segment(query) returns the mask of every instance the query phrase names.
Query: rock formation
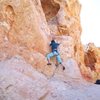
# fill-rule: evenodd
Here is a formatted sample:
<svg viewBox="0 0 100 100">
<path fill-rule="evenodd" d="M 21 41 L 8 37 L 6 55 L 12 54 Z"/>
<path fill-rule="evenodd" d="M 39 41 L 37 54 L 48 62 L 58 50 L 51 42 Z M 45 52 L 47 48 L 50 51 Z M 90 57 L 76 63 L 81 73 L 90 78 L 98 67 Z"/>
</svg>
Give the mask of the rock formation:
<svg viewBox="0 0 100 100">
<path fill-rule="evenodd" d="M 56 70 L 55 75 L 51 78 L 47 79 L 47 77 L 35 70 L 31 65 L 26 63 L 23 58 L 21 58 L 20 56 L 16 56 L 6 61 L 1 61 L 0 64 L 0 69 L 3 69 L 1 70 L 0 71 L 0 100 L 67 100 L 79 100 L 99 100 L 100 94 L 100 88 L 98 85 L 92 84 L 80 79 L 82 79 L 82 77 L 78 74 L 73 78 L 73 71 L 77 71 L 74 73 L 78 73 L 81 71 L 77 70 L 77 68 L 78 68 L 76 63 L 74 60 L 70 59 L 66 63 L 68 70 L 69 73 L 68 72 L 67 74 L 62 71 L 61 73 L 61 69 Z M 73 70 L 71 70 L 70 65 L 72 65 Z M 69 74 L 71 75 L 68 77 Z"/>
<path fill-rule="evenodd" d="M 34 51 L 37 55 L 39 54 L 45 56 L 48 52 L 49 54 L 49 45 L 48 47 L 49 41 L 53 38 L 55 38 L 60 41 L 62 45 L 61 47 L 61 51 L 62 57 L 66 60 L 70 57 L 75 58 L 77 59 L 78 63 L 82 61 L 80 60 L 84 58 L 83 57 L 82 54 L 80 57 L 82 47 L 80 39 L 81 28 L 80 24 L 80 20 L 79 16 L 80 12 L 80 7 L 81 7 L 77 0 L 68 1 L 64 0 L 63 1 L 53 0 L 31 0 L 27 1 L 23 0 L 14 0 L 16 1 L 10 0 L 6 0 L 4 1 L 0 1 L 0 27 L 0 52 L 1 50 L 0 59 L 3 60 L 9 58 L 17 54 L 23 56 L 30 64 L 35 63 L 34 60 L 35 59 L 36 59 L 36 56 L 34 56 Z M 35 60 L 39 65 L 40 68 L 40 61 Z M 42 58 L 42 62 L 44 62 L 45 64 L 45 62 Z M 66 53 L 66 57 L 62 56 L 65 55 Z M 68 47 L 65 49 L 66 45 Z M 44 64 L 41 65 L 42 66 L 43 65 L 44 68 Z"/>
<path fill-rule="evenodd" d="M 100 52 L 99 48 L 96 47 L 93 43 L 89 43 L 86 50 L 85 51 L 85 60 L 84 58 L 85 62 L 86 68 L 87 66 L 90 71 L 90 75 L 92 76 L 92 78 L 96 79 L 94 78 L 98 78 L 99 80 L 100 76 Z"/>
<path fill-rule="evenodd" d="M 6 73 L 2 73 L 2 71 L 0 71 L 0 79 L 1 81 L 3 76 L 5 80 L 4 82 L 8 82 L 9 84 L 6 86 L 4 86 L 2 81 L 1 83 L 0 92 L 2 95 L 0 99 L 2 100 L 2 96 L 3 96 L 3 100 L 7 100 L 10 96 L 10 100 L 25 100 L 25 98 L 28 98 L 29 100 L 33 100 L 32 98 L 35 96 L 34 100 L 45 100 L 43 99 L 47 96 L 46 100 L 59 100 L 60 96 L 59 93 L 63 91 L 62 89 L 57 92 L 56 88 L 61 82 L 61 87 L 62 87 L 64 83 L 62 83 L 62 81 L 66 83 L 68 79 L 75 79 L 79 81 L 80 81 L 78 85 L 85 81 L 84 80 L 83 78 L 90 80 L 94 82 L 95 80 L 100 78 L 100 49 L 98 49 L 93 45 L 89 44 L 89 49 L 85 52 L 83 46 L 81 42 L 81 33 L 82 31 L 80 21 L 80 16 L 81 6 L 78 0 L 0 0 L 0 63 L 1 61 L 0 69 L 1 69 Z M 62 67 L 56 68 L 55 65 L 55 58 L 51 59 L 52 63 L 52 66 L 48 67 L 47 65 L 46 54 L 50 52 L 49 43 L 52 40 L 50 39 L 54 39 L 61 44 L 59 49 L 61 56 L 61 57 L 66 68 L 65 72 L 62 71 Z M 16 58 L 16 55 L 20 56 L 29 64 L 31 64 L 31 66 L 26 65 L 21 68 L 17 68 L 21 63 L 16 67 L 17 61 L 13 60 L 9 61 L 9 59 Z M 14 98 L 11 95 L 13 89 L 14 92 L 17 87 L 16 83 L 13 83 L 13 80 L 19 84 L 17 85 L 21 85 L 20 82 L 22 81 L 23 86 L 18 87 L 18 89 L 15 94 L 13 94 Z M 67 96 L 64 90 L 64 95 L 62 94 L 61 93 L 62 98 L 60 99 L 66 100 Z M 7 77 L 11 75 L 10 73 L 14 74 L 15 75 L 10 77 L 12 81 L 10 85 L 9 81 Z M 50 78 L 54 81 L 50 81 L 50 87 L 48 86 L 47 85 Z M 41 84 L 39 88 L 35 88 L 36 84 L 37 85 Z M 6 93 L 7 91 L 8 95 L 6 96 L 2 93 Z M 86 98 L 82 100 L 87 100 L 87 97 L 82 96 L 82 97 Z M 74 93 L 72 99 L 68 98 L 69 100 L 73 100 L 74 96 Z M 25 66 L 29 67 L 29 72 L 28 70 Z M 28 84 L 30 86 L 26 88 L 25 88 Z M 50 90 L 48 90 L 52 87 L 54 89 Z M 23 79 L 19 80 L 20 76 Z M 40 78 L 41 76 L 41 79 L 39 83 L 38 82 Z M 65 91 L 66 90 L 66 86 L 64 86 Z M 5 65 L 5 64 L 7 60 L 7 65 Z M 30 83 L 27 83 L 28 79 Z M 37 94 L 38 91 L 41 94 Z M 21 99 L 20 95 L 21 93 L 22 97 Z M 38 76 L 35 76 L 35 72 L 36 74 Z M 31 77 L 29 78 L 29 80 L 27 76 Z M 43 82 L 47 84 L 45 84 L 41 83 Z M 46 87 L 42 89 L 41 90 L 42 87 Z M 37 89 L 33 92 L 33 91 L 34 89 Z M 20 58 L 18 62 L 20 62 Z M 33 82 L 37 81 L 37 83 Z M 18 98 L 14 97 L 18 96 Z M 4 61 L 4 63 L 1 62 Z M 55 81 L 55 83 L 52 82 Z M 34 86 L 31 85 L 34 84 Z M 51 86 L 54 85 L 54 87 Z M 2 89 L 5 88 L 5 90 Z M 16 78 L 15 80 L 13 79 Z M 76 80 L 71 80 L 74 81 Z M 77 86 L 77 81 L 76 84 Z M 48 87 L 50 88 L 45 88 Z M 51 97 L 53 96 L 54 98 Z M 76 100 L 78 99 L 77 97 Z"/>
</svg>

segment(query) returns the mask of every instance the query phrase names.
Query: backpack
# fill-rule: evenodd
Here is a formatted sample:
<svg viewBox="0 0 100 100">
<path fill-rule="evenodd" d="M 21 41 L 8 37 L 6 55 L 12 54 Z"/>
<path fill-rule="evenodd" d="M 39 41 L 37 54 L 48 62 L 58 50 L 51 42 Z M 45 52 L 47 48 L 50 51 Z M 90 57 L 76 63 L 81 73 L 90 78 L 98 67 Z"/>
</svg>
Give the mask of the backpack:
<svg viewBox="0 0 100 100">
<path fill-rule="evenodd" d="M 96 80 L 96 83 L 94 84 L 100 84 L 100 80 Z"/>
</svg>

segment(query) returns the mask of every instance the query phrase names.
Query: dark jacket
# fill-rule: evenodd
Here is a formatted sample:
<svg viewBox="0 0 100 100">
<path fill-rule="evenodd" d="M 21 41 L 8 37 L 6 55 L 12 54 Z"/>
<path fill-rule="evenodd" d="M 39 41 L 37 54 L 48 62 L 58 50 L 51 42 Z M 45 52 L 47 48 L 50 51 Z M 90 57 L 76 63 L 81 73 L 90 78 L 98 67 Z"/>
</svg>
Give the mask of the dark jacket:
<svg viewBox="0 0 100 100">
<path fill-rule="evenodd" d="M 55 50 L 57 53 L 57 49 L 59 45 L 59 43 L 53 42 L 52 41 L 50 45 L 53 53 Z"/>
</svg>

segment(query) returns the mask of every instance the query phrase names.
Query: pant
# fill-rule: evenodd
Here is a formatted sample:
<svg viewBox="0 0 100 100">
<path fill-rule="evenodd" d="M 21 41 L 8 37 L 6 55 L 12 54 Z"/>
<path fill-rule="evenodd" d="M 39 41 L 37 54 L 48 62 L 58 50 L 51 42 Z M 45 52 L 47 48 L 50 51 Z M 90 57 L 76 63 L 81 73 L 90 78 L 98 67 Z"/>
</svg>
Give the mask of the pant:
<svg viewBox="0 0 100 100">
<path fill-rule="evenodd" d="M 54 56 L 56 56 L 56 61 L 57 59 L 58 63 L 62 63 L 62 61 L 60 56 L 58 52 L 54 51 L 55 52 L 52 52 L 47 55 L 47 59 L 49 59 Z"/>
</svg>

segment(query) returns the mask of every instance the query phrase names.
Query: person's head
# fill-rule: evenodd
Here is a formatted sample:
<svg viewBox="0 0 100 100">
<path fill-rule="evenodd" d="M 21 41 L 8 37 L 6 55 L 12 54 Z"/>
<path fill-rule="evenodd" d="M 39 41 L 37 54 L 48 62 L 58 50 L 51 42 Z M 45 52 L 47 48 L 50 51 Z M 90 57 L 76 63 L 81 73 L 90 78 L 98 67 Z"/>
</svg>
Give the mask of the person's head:
<svg viewBox="0 0 100 100">
<path fill-rule="evenodd" d="M 55 40 L 52 40 L 51 43 L 55 43 Z"/>
</svg>

